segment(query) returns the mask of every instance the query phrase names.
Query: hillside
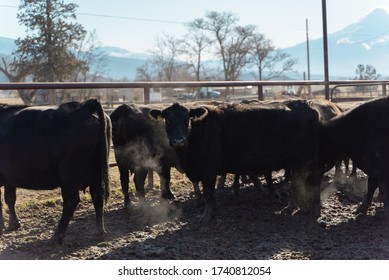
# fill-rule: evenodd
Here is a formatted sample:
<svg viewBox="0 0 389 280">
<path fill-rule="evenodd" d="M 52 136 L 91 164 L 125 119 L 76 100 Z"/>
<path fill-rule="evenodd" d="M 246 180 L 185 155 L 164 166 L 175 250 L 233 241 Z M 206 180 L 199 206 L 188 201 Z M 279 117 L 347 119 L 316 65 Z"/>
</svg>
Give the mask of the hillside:
<svg viewBox="0 0 389 280">
<path fill-rule="evenodd" d="M 104 52 L 107 57 L 106 74 L 109 78 L 133 80 L 136 76 L 136 69 L 141 65 L 147 60 L 147 55 L 143 54 L 132 53 L 126 50 L 121 48 L 108 46 L 99 47 L 98 51 Z M 10 38 L 0 37 L 0 57 L 10 56 L 15 48 L 14 40 Z M 0 75 L 0 82 L 6 82 L 6 79 L 1 72 Z"/>
<path fill-rule="evenodd" d="M 329 67 L 330 79 L 350 79 L 354 78 L 356 68 L 358 64 L 370 64 L 374 66 L 379 74 L 383 76 L 389 76 L 389 37 L 389 14 L 382 8 L 377 8 L 356 23 L 353 23 L 341 30 L 328 35 Z M 100 48 L 107 56 L 107 68 L 106 74 L 108 78 L 134 80 L 136 77 L 136 69 L 141 65 L 146 62 L 147 58 L 146 54 L 133 53 L 128 50 L 116 47 L 109 46 L 105 46 Z M 318 39 L 310 40 L 310 47 L 311 79 L 323 79 L 323 41 L 321 37 Z M 298 79 L 302 79 L 303 73 L 307 68 L 307 64 L 306 41 L 282 50 L 298 60 L 298 63 L 295 68 L 298 72 L 290 78 Z M 0 57 L 6 55 L 10 55 L 15 47 L 13 39 L 0 37 Z M 252 79 L 251 75 L 248 74 L 241 78 L 245 79 Z M 5 79 L 0 73 L 0 82 Z"/>
<path fill-rule="evenodd" d="M 356 69 L 358 64 L 371 64 L 376 68 L 377 72 L 384 76 L 389 75 L 389 69 L 387 66 L 389 63 L 389 57 L 388 53 L 389 47 L 389 14 L 383 8 L 377 8 L 359 21 L 350 25 L 339 31 L 328 35 L 328 45 L 329 67 L 330 76 L 340 76 L 347 79 L 354 78 Z M 320 38 L 314 40 L 310 40 L 310 51 L 311 73 L 318 74 L 323 78 L 323 40 Z M 292 47 L 283 50 L 300 61 L 295 70 L 302 72 L 307 70 L 307 64 L 306 41 Z"/>
</svg>

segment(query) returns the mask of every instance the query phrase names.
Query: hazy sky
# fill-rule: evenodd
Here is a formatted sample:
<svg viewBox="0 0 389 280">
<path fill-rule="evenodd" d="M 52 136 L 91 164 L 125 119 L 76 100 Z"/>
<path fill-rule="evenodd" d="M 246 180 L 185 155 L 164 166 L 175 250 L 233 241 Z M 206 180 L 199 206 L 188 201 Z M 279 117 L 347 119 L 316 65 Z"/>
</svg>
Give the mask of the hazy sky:
<svg viewBox="0 0 389 280">
<path fill-rule="evenodd" d="M 184 23 L 199 17 L 204 17 L 206 11 L 233 12 L 239 17 L 241 25 L 252 24 L 259 26 L 259 31 L 265 34 L 277 47 L 284 48 L 305 41 L 305 23 L 308 18 L 310 38 L 314 39 L 322 36 L 322 0 L 241 0 L 237 1 L 229 0 L 113 0 L 109 1 L 93 0 L 65 0 L 66 3 L 72 2 L 79 5 L 77 12 L 78 21 L 89 31 L 95 29 L 100 42 L 104 45 L 121 47 L 133 52 L 144 52 L 153 47 L 156 35 L 164 33 L 179 36 L 185 33 Z M 327 9 L 328 33 L 333 33 L 360 19 L 377 7 L 385 7 L 389 12 L 389 0 L 327 0 Z M 20 2 L 16 0 L 0 0 L 0 36 L 12 38 L 23 37 L 24 33 L 24 27 L 20 27 L 16 19 L 17 8 Z"/>
</svg>

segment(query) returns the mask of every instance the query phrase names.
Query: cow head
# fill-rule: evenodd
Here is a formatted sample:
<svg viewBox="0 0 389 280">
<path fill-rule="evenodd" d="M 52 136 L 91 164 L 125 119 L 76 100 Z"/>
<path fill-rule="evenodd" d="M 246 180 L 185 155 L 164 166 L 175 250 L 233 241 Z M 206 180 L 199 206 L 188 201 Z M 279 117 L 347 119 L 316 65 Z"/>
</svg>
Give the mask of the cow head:
<svg viewBox="0 0 389 280">
<path fill-rule="evenodd" d="M 201 107 L 190 109 L 183 106 L 178 103 L 174 103 L 173 105 L 161 111 L 155 109 L 150 111 L 149 115 L 156 119 L 165 119 L 166 130 L 169 141 L 171 146 L 175 148 L 183 148 L 187 145 L 187 141 L 190 129 L 190 121 L 197 121 L 204 118 L 208 112 L 205 108 Z"/>
</svg>

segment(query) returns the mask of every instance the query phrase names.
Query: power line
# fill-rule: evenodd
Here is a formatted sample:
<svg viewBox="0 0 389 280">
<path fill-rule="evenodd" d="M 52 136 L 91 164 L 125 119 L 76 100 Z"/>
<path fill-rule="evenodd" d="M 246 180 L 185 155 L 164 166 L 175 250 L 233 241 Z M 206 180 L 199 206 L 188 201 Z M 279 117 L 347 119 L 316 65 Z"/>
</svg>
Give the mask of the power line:
<svg viewBox="0 0 389 280">
<path fill-rule="evenodd" d="M 110 15 L 101 14 L 89 13 L 77 12 L 74 14 L 80 15 L 98 17 L 109 18 L 122 19 L 140 21 L 152 22 L 165 23 L 174 24 L 178 24 L 182 25 L 185 24 L 184 22 L 167 20 L 154 19 L 146 18 L 139 18 L 122 16 Z M 0 4 L 0 7 L 13 8 L 18 8 L 17 6 L 5 5 Z"/>
<path fill-rule="evenodd" d="M 133 20 L 140 21 L 155 22 L 164 23 L 175 24 L 179 24 L 181 25 L 186 23 L 177 21 L 162 20 L 156 19 L 142 18 L 138 18 L 121 16 L 117 16 L 100 14 L 84 13 L 79 13 L 81 12 L 75 14 L 81 15 L 98 17 L 111 18 L 120 19 Z"/>
<path fill-rule="evenodd" d="M 19 8 L 17 6 L 7 5 L 0 4 L 1 7 L 14 8 Z"/>
</svg>

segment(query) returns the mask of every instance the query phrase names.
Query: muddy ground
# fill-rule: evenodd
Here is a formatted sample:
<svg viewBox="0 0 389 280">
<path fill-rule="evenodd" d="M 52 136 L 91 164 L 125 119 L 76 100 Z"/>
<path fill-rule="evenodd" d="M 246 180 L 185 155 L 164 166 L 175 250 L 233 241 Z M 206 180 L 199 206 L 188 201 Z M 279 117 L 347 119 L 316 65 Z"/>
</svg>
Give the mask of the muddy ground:
<svg viewBox="0 0 389 280">
<path fill-rule="evenodd" d="M 281 173 L 274 174 L 275 185 L 279 188 L 281 197 L 272 195 L 265 189 L 259 190 L 249 183 L 242 185 L 239 198 L 235 198 L 228 187 L 216 192 L 217 206 L 216 218 L 210 226 L 200 226 L 198 222 L 205 206 L 195 198 L 191 184 L 185 176 L 173 170 L 172 175 L 172 191 L 176 198 L 168 202 L 160 202 L 157 176 L 155 176 L 154 188 L 147 193 L 148 206 L 143 209 L 139 207 L 136 196 L 132 197 L 133 208 L 130 214 L 125 214 L 117 167 L 110 169 L 112 197 L 105 211 L 105 222 L 107 233 L 104 242 L 94 239 L 94 228 L 95 215 L 89 194 L 82 194 L 82 200 L 71 222 L 63 245 L 53 245 L 49 240 L 58 222 L 61 212 L 62 202 L 59 190 L 51 191 L 32 191 L 17 189 L 17 210 L 22 226 L 18 231 L 4 233 L 0 240 L 0 259 L 180 259 L 329 259 L 389 259 L 389 250 L 388 227 L 382 220 L 383 205 L 375 202 L 366 215 L 355 216 L 354 212 L 361 201 L 366 187 L 366 177 L 360 171 L 357 178 L 351 179 L 343 175 L 338 183 L 333 183 L 333 173 L 329 173 L 323 180 L 321 223 L 301 214 L 287 215 L 279 212 L 285 205 L 283 177 Z M 227 185 L 232 184 L 232 176 L 229 176 Z M 4 215 L 8 220 L 8 210 Z"/>
</svg>

